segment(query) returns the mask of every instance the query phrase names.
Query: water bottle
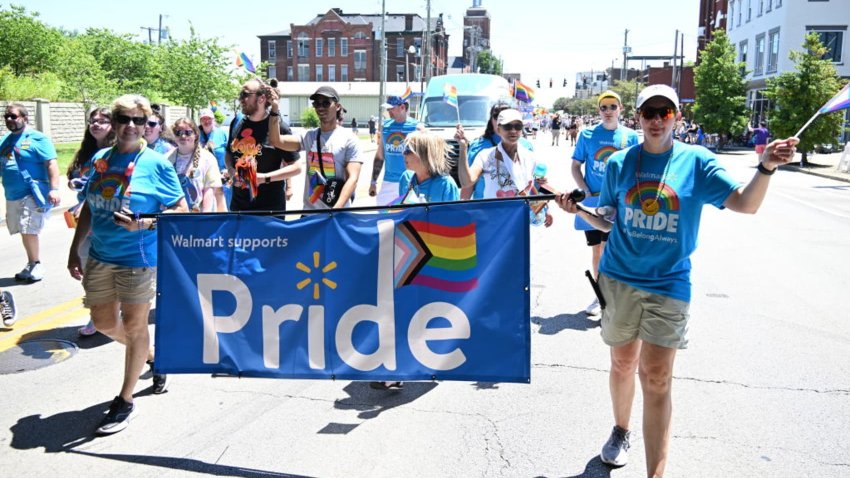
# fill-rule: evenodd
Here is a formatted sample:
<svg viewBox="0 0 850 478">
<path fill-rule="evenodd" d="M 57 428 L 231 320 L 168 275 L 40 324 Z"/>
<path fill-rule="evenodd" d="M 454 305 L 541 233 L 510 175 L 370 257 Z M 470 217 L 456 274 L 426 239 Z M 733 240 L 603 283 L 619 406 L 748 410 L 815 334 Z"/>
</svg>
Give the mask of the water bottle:
<svg viewBox="0 0 850 478">
<path fill-rule="evenodd" d="M 548 168 L 546 164 L 541 162 L 537 162 L 535 166 L 533 172 L 533 177 L 536 179 L 540 179 L 546 177 L 547 171 L 548 173 Z"/>
<path fill-rule="evenodd" d="M 530 215 L 530 224 L 534 226 L 539 226 L 544 224 L 546 219 L 546 215 L 548 211 L 548 205 L 544 205 L 536 215 L 532 209 L 529 209 Z"/>
</svg>

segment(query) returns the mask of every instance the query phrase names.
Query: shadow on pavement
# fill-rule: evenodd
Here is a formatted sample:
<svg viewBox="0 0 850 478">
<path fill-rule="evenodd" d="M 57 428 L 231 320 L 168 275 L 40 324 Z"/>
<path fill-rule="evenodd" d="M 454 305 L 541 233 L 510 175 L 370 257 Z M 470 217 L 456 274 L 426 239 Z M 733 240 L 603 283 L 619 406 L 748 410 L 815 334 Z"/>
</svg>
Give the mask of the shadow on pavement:
<svg viewBox="0 0 850 478">
<path fill-rule="evenodd" d="M 97 333 L 91 336 L 80 336 L 78 332 L 81 326 L 75 325 L 40 331 L 35 331 L 22 335 L 18 341 L 20 343 L 28 340 L 39 339 L 56 339 L 74 342 L 81 349 L 92 349 L 112 342 L 112 340 L 103 334 Z"/>
<path fill-rule="evenodd" d="M 610 478 L 612 467 L 602 462 L 600 457 L 597 455 L 588 462 L 583 472 L 577 475 L 573 475 L 566 478 Z"/>
<path fill-rule="evenodd" d="M 369 382 L 361 381 L 350 382 L 343 390 L 350 396 L 334 402 L 334 408 L 342 410 L 359 410 L 358 418 L 365 420 L 376 418 L 382 413 L 397 407 L 414 401 L 435 388 L 438 384 L 434 382 L 405 382 L 403 389 L 395 390 L 375 390 L 370 388 Z"/>
<path fill-rule="evenodd" d="M 74 450 L 70 450 L 71 453 L 102 459 L 114 460 L 128 463 L 158 467 L 169 470 L 181 470 L 202 473 L 211 475 L 252 478 L 269 477 L 294 478 L 310 478 L 303 475 L 297 475 L 232 466 L 213 464 L 194 459 L 162 456 L 119 454 L 101 454 Z M 150 474 L 156 474 L 153 470 Z"/>
<path fill-rule="evenodd" d="M 33 415 L 19 419 L 17 423 L 11 427 L 12 437 L 10 445 L 13 449 L 26 450 L 43 447 L 46 453 L 68 452 L 75 447 L 91 441 L 95 438 L 93 432 L 111 402 L 105 402 L 88 407 L 84 410 L 64 412 L 48 417 Z"/>
<path fill-rule="evenodd" d="M 531 318 L 531 322 L 540 326 L 539 333 L 545 335 L 554 335 L 566 329 L 581 331 L 586 331 L 600 326 L 599 320 L 590 320 L 585 312 L 581 312 L 576 314 L 560 314 L 549 318 L 545 318 L 536 316 Z"/>
</svg>

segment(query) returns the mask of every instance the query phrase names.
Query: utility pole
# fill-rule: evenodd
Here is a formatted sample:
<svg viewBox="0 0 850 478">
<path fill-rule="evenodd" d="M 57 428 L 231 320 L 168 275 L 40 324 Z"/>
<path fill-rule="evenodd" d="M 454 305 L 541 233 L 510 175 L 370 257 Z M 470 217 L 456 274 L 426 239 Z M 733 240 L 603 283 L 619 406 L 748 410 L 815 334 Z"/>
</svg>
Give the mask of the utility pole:
<svg viewBox="0 0 850 478">
<path fill-rule="evenodd" d="M 678 44 L 679 36 L 679 31 L 678 28 L 675 32 L 674 41 L 674 50 L 672 60 L 671 78 L 671 82 L 670 86 L 676 91 L 676 81 L 678 61 L 677 57 L 679 48 Z"/>
<path fill-rule="evenodd" d="M 677 95 L 680 95 L 681 82 L 682 76 L 684 69 L 684 33 L 680 33 L 680 57 L 679 61 L 680 61 L 679 75 L 677 81 L 677 85 L 676 89 Z"/>
<path fill-rule="evenodd" d="M 431 27 L 431 1 L 427 0 L 426 7 L 426 29 L 425 58 L 427 59 L 426 76 L 425 75 L 426 81 L 431 79 L 431 42 L 432 38 Z"/>
<path fill-rule="evenodd" d="M 628 46 L 628 36 L 629 30 L 625 29 L 624 41 L 623 52 L 623 67 L 621 71 L 620 80 L 626 80 L 627 78 L 626 74 L 627 62 L 628 53 L 630 52 L 630 48 Z"/>
<path fill-rule="evenodd" d="M 158 30 L 156 28 L 152 27 L 139 27 L 143 30 L 147 30 L 149 38 L 148 44 L 151 44 L 152 42 L 152 31 Z"/>
<path fill-rule="evenodd" d="M 381 34 L 380 43 L 381 64 L 380 71 L 380 83 L 378 103 L 378 116 L 379 120 L 382 118 L 381 103 L 382 105 L 385 97 L 385 89 L 387 61 L 386 54 L 385 24 L 386 10 L 386 0 L 382 0 L 381 28 L 380 33 Z"/>
</svg>

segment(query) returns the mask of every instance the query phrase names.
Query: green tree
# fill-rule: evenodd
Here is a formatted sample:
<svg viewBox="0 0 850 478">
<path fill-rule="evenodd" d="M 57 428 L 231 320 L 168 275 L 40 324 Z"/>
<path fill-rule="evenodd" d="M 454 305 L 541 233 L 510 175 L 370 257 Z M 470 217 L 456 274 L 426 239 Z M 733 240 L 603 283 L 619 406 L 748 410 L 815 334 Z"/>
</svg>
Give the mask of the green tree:
<svg viewBox="0 0 850 478">
<path fill-rule="evenodd" d="M 317 114 L 314 108 L 308 107 L 302 111 L 301 116 L 301 126 L 305 128 L 313 128 L 318 127 L 320 122 Z"/>
<path fill-rule="evenodd" d="M 743 77 L 744 65 L 735 61 L 735 48 L 729 41 L 724 30 L 715 31 L 714 38 L 700 54 L 701 63 L 694 70 L 695 91 L 694 118 L 702 126 L 704 131 L 719 134 L 718 150 L 724 145 L 726 136 L 743 131 L 746 126 L 748 118 L 746 104 L 746 82 Z"/>
<path fill-rule="evenodd" d="M 28 12 L 23 6 L 11 5 L 8 9 L 0 7 L 0 53 L 0 67 L 9 66 L 14 75 L 37 74 L 52 71 L 55 56 L 63 40 L 62 34 L 56 29 L 48 26 L 39 20 L 37 12 Z"/>
<path fill-rule="evenodd" d="M 105 105 L 118 95 L 119 89 L 116 81 L 108 77 L 95 57 L 89 53 L 83 42 L 78 38 L 67 38 L 57 54 L 57 73 L 62 80 L 61 95 L 63 100 L 83 103 L 87 109 L 96 105 Z"/>
<path fill-rule="evenodd" d="M 773 137 L 786 137 L 796 134 L 797 130 L 836 93 L 840 90 L 842 84 L 831 61 L 824 59 L 827 49 L 819 40 L 817 33 L 811 32 L 806 37 L 803 44 L 803 51 L 790 51 L 790 58 L 795 64 L 796 71 L 783 73 L 769 80 L 765 95 L 774 101 L 774 110 L 769 124 Z M 833 143 L 840 132 L 843 120 L 842 115 L 838 113 L 831 113 L 818 118 L 809 126 L 801 136 L 798 147 L 802 152 L 802 163 L 807 164 L 807 152 L 813 150 L 815 144 Z"/>
<path fill-rule="evenodd" d="M 552 107 L 552 109 L 556 111 L 560 110 L 565 111 L 569 111 L 570 107 L 570 99 L 565 97 L 561 97 L 556 99 Z"/>
<path fill-rule="evenodd" d="M 476 61 L 479 73 L 501 75 L 503 71 L 503 62 L 498 58 L 493 55 L 491 51 L 487 50 L 482 50 L 478 55 Z"/>
<path fill-rule="evenodd" d="M 641 89 L 645 87 L 644 83 L 637 80 L 614 80 L 610 89 L 620 95 L 623 109 L 621 113 L 621 118 L 626 118 L 634 115 L 637 96 Z"/>
<path fill-rule="evenodd" d="M 101 29 L 89 28 L 84 34 L 77 36 L 81 46 L 96 60 L 107 78 L 114 82 L 117 90 L 122 93 L 132 92 L 141 94 L 154 99 L 163 88 L 160 80 L 161 72 L 154 56 L 153 46 L 134 41 L 130 34 L 120 34 L 107 29 Z"/>
<path fill-rule="evenodd" d="M 202 39 L 196 35 L 194 28 L 190 28 L 190 39 L 177 41 L 171 40 L 156 50 L 156 62 L 160 68 L 161 93 L 171 102 L 197 109 L 204 107 L 212 100 L 231 99 L 236 93 L 228 70 L 227 47 L 219 45 L 217 39 Z"/>
</svg>

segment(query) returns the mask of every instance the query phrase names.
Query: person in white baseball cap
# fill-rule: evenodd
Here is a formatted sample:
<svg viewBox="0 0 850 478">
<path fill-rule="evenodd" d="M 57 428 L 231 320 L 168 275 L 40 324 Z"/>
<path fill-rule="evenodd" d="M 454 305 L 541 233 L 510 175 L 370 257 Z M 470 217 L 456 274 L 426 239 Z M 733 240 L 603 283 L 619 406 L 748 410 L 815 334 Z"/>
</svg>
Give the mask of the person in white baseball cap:
<svg viewBox="0 0 850 478">
<path fill-rule="evenodd" d="M 794 157 L 797 138 L 792 137 L 770 143 L 762 155 L 756 172 L 748 184 L 742 185 L 719 164 L 713 153 L 703 147 L 674 141 L 673 131 L 678 112 L 678 96 L 669 86 L 651 85 L 639 93 L 637 100 L 637 118 L 645 134 L 642 145 L 614 153 L 608 158 L 597 212 L 581 209 L 564 194 L 557 199 L 560 207 L 579 216 L 597 229 L 611 233 L 599 266 L 599 288 L 605 304 L 600 326 L 603 340 L 610 348 L 610 391 L 615 425 L 601 452 L 601 461 L 619 467 L 628 463 L 630 419 L 635 387 L 635 373 L 638 369 L 643 397 L 643 436 L 648 476 L 663 476 L 667 459 L 671 430 L 673 365 L 677 350 L 686 348 L 691 289 L 689 256 L 695 251 L 702 209 L 706 204 L 752 215 L 758 210 L 766 194 L 770 180 L 779 165 L 789 163 Z M 613 223 L 605 218 L 615 216 Z"/>
</svg>

